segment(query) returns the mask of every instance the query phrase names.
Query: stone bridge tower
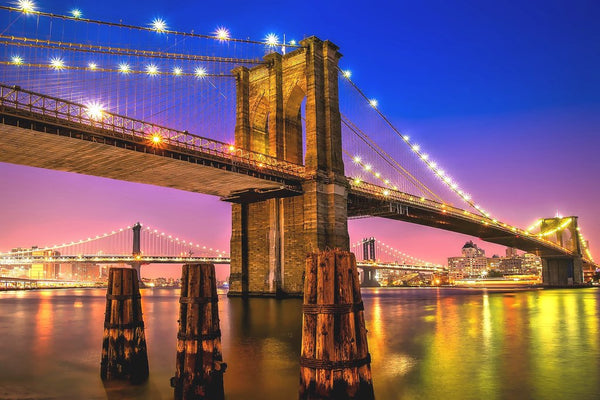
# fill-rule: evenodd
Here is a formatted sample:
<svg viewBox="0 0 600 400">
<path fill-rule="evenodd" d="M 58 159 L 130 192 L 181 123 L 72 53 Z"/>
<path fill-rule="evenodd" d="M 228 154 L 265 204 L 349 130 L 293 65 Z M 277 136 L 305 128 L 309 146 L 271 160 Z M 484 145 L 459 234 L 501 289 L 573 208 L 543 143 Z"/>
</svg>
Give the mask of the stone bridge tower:
<svg viewBox="0 0 600 400">
<path fill-rule="evenodd" d="M 578 217 L 577 216 L 566 217 L 544 218 L 541 223 L 540 228 L 540 232 L 546 232 L 551 233 L 548 237 L 549 240 L 571 251 L 574 256 L 564 256 L 542 257 L 542 270 L 543 284 L 546 286 L 558 286 L 558 287 L 579 285 L 583 283 L 583 265 L 578 226 Z"/>
<path fill-rule="evenodd" d="M 235 137 L 235 146 L 269 155 L 282 160 L 305 165 L 306 175 L 302 184 L 303 194 L 294 197 L 276 198 L 232 205 L 232 221 L 230 295 L 298 296 L 302 294 L 306 252 L 331 248 L 349 249 L 347 222 L 347 188 L 342 157 L 341 122 L 338 97 L 338 62 L 341 55 L 334 44 L 311 37 L 300 42 L 302 47 L 284 55 L 273 53 L 263 57 L 266 63 L 252 68 L 239 67 L 234 70 L 237 82 L 237 111 Z M 303 140 L 301 105 L 305 99 L 305 144 Z"/>
</svg>

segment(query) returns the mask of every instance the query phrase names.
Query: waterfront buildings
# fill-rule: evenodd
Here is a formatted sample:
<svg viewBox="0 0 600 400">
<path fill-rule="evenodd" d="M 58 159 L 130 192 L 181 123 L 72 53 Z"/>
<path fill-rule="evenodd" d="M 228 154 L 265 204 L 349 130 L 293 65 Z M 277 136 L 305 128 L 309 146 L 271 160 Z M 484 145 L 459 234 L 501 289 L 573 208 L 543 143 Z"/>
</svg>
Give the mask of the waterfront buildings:
<svg viewBox="0 0 600 400">
<path fill-rule="evenodd" d="M 448 258 L 449 278 L 451 282 L 462 279 L 469 278 L 492 276 L 521 275 L 540 275 L 541 271 L 541 259 L 536 255 L 527 253 L 519 255 L 516 248 L 507 248 L 505 256 L 501 257 L 497 255 L 490 257 L 485 257 L 485 251 L 471 241 L 467 241 L 463 247 L 461 256 Z"/>
</svg>

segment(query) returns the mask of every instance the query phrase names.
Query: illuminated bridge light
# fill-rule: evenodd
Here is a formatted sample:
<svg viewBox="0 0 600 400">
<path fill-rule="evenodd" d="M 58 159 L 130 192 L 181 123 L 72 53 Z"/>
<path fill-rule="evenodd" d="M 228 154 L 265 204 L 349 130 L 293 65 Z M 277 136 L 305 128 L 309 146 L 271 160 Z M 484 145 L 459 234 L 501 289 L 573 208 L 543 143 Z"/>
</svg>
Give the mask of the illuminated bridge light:
<svg viewBox="0 0 600 400">
<path fill-rule="evenodd" d="M 384 192 L 382 192 L 384 196 L 388 196 L 390 195 L 390 191 L 386 189 L 384 190 L 382 191 Z"/>
<path fill-rule="evenodd" d="M 157 66 L 153 64 L 151 64 L 146 67 L 146 71 L 148 74 L 149 75 L 157 75 L 159 71 Z"/>
<path fill-rule="evenodd" d="M 177 76 L 182 75 L 183 71 L 182 68 L 178 67 L 174 67 L 176 68 L 173 68 L 173 74 Z"/>
<path fill-rule="evenodd" d="M 59 70 L 64 68 L 65 67 L 64 62 L 61 58 L 57 57 L 55 57 L 50 60 L 50 64 L 53 69 Z"/>
<path fill-rule="evenodd" d="M 122 63 L 118 65 L 119 72 L 126 74 L 130 72 L 131 72 L 130 66 L 129 65 L 125 63 Z"/>
<path fill-rule="evenodd" d="M 279 42 L 279 39 L 277 35 L 273 33 L 269 33 L 265 38 L 265 44 L 272 47 L 276 46 Z"/>
<path fill-rule="evenodd" d="M 358 186 L 361 182 L 361 179 L 357 177 L 358 178 L 354 178 L 353 183 Z"/>
<path fill-rule="evenodd" d="M 104 112 L 103 107 L 100 103 L 96 102 L 89 102 L 85 110 L 91 120 L 101 120 Z"/>
<path fill-rule="evenodd" d="M 91 61 L 88 65 L 88 69 L 92 70 L 96 70 L 97 68 L 97 64 L 92 62 Z"/>
<path fill-rule="evenodd" d="M 361 157 L 357 155 L 357 157 L 356 155 L 353 159 L 355 163 L 360 163 L 361 161 Z"/>
<path fill-rule="evenodd" d="M 163 19 L 159 18 L 156 18 L 152 21 L 151 26 L 154 31 L 161 33 L 166 31 L 167 27 L 166 23 Z"/>
<path fill-rule="evenodd" d="M 18 0 L 17 4 L 17 8 L 19 9 L 24 13 L 30 13 L 35 11 L 36 7 L 35 3 L 33 1 L 29 0 Z"/>
<path fill-rule="evenodd" d="M 153 135 L 152 133 L 151 139 L 152 143 L 156 145 L 161 143 L 163 141 L 163 137 L 158 133 L 154 133 Z M 170 234 L 169 237 L 170 238 L 171 238 Z"/>
<path fill-rule="evenodd" d="M 81 18 L 83 14 L 82 14 L 81 10 L 77 9 L 74 9 L 70 11 L 70 12 L 73 17 L 77 19 Z"/>
<path fill-rule="evenodd" d="M 229 39 L 230 38 L 230 34 L 229 30 L 224 27 L 218 27 L 214 33 L 216 37 L 219 41 L 225 41 Z"/>
<path fill-rule="evenodd" d="M 17 65 L 22 65 L 23 63 L 23 58 L 19 56 L 13 56 L 11 59 L 11 63 Z"/>
<path fill-rule="evenodd" d="M 369 103 L 373 108 L 377 108 L 378 104 L 378 100 L 374 99 L 371 99 L 370 98 Z"/>
<path fill-rule="evenodd" d="M 194 75 L 197 77 L 201 78 L 206 76 L 207 74 L 207 72 L 205 68 L 201 67 L 196 67 L 194 71 Z"/>
<path fill-rule="evenodd" d="M 350 70 L 343 70 L 342 73 L 343 76 L 348 79 L 350 78 L 352 74 Z"/>
<path fill-rule="evenodd" d="M 372 167 L 370 166 L 372 165 L 367 164 L 364 166 L 364 170 L 366 171 L 370 171 Z"/>
</svg>

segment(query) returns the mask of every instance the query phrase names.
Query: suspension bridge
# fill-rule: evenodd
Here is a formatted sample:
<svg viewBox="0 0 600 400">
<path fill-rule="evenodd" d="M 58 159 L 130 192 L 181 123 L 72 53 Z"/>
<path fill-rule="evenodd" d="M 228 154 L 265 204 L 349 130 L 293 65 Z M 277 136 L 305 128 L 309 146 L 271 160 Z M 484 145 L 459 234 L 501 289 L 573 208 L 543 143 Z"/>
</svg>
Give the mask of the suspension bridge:
<svg viewBox="0 0 600 400">
<path fill-rule="evenodd" d="M 597 268 L 576 217 L 543 218 L 527 229 L 508 224 L 479 205 L 424 149 L 397 128 L 351 78 L 351 72 L 339 66 L 341 55 L 336 44 L 313 37 L 284 41 L 272 34 L 263 40 L 236 39 L 224 28 L 205 34 L 177 31 L 160 18 L 141 26 L 85 18 L 79 9 L 60 15 L 39 10 L 29 1 L 20 1 L 17 6 L 0 6 L 3 27 L 0 40 L 4 46 L 0 54 L 0 161 L 168 187 L 216 196 L 232 204 L 231 271 L 230 294 L 301 294 L 305 254 L 310 251 L 334 248 L 350 249 L 347 225 L 348 218 L 378 217 L 407 222 L 479 237 L 483 240 L 533 253 L 543 258 L 543 284 L 554 286 L 582 284 L 584 268 Z"/>
</svg>

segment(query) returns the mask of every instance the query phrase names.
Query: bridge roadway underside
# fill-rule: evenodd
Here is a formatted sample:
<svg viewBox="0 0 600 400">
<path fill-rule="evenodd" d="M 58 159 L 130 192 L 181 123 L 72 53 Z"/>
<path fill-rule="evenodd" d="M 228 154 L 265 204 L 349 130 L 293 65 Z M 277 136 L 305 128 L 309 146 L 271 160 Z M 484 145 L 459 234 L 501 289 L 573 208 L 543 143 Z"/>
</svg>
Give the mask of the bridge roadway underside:
<svg viewBox="0 0 600 400">
<path fill-rule="evenodd" d="M 251 189 L 276 190 L 289 183 L 288 179 L 261 173 L 233 165 L 229 162 L 218 157 L 210 158 L 202 154 L 191 154 L 179 153 L 175 150 L 154 147 L 150 144 L 117 139 L 108 131 L 105 136 L 100 129 L 90 132 L 80 129 L 63 127 L 46 122 L 36 122 L 5 114 L 0 111 L 0 162 L 71 172 L 139 183 L 150 184 L 223 197 L 229 196 L 233 192 Z"/>
<path fill-rule="evenodd" d="M 484 241 L 518 249 L 535 254 L 541 257 L 563 258 L 573 258 L 550 246 L 542 246 L 525 236 L 521 236 L 504 230 L 497 226 L 487 225 L 449 213 L 445 213 L 426 207 L 418 207 L 411 203 L 402 203 L 395 200 L 391 201 L 374 196 L 355 192 L 351 190 L 348 197 L 348 217 L 371 216 L 409 222 L 481 238 Z"/>
</svg>

